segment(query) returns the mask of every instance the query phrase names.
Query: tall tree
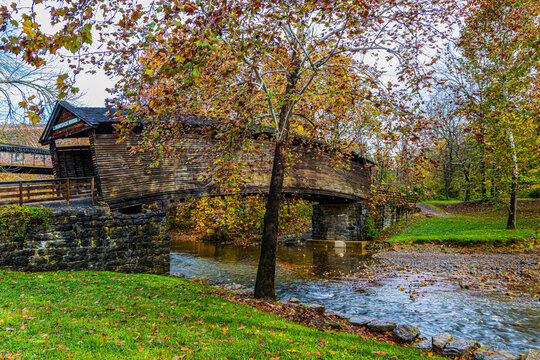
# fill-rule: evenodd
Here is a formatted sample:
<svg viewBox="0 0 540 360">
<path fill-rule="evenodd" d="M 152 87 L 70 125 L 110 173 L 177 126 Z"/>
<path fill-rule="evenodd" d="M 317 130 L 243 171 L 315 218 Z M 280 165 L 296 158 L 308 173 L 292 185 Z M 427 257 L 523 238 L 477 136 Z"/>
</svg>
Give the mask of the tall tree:
<svg viewBox="0 0 540 360">
<path fill-rule="evenodd" d="M 444 127 L 449 124 L 452 130 L 440 130 L 441 135 L 454 133 L 454 142 L 457 146 L 453 154 L 457 156 L 455 165 L 463 176 L 465 184 L 465 201 L 470 201 L 473 183 L 479 183 L 482 201 L 487 201 L 487 172 L 486 165 L 487 161 L 485 144 L 481 141 L 475 141 L 474 137 L 470 136 L 469 121 L 474 117 L 483 118 L 482 107 L 477 107 L 475 111 L 469 111 L 472 104 L 482 104 L 482 93 L 477 90 L 484 88 L 480 78 L 472 76 L 470 72 L 475 70 L 467 66 L 465 59 L 452 42 L 446 48 L 444 59 L 441 66 L 437 66 L 436 75 L 438 92 L 435 93 L 435 99 L 444 94 L 442 102 L 449 111 L 440 113 L 436 111 L 436 115 L 444 114 L 452 119 L 448 123 L 444 121 L 435 123 Z M 482 135 L 484 131 L 480 127 L 479 131 Z M 435 104 L 440 102 L 435 100 Z"/>
<path fill-rule="evenodd" d="M 524 173 L 520 173 L 520 164 L 526 163 L 531 156 L 538 156 L 537 120 L 528 109 L 530 102 L 537 103 L 538 99 L 533 97 L 532 86 L 538 79 L 540 67 L 540 8 L 537 1 L 491 0 L 485 2 L 468 18 L 460 40 L 460 46 L 465 57 L 468 74 L 474 82 L 484 85 L 478 90 L 480 102 L 471 103 L 470 113 L 476 115 L 472 117 L 473 130 L 478 141 L 483 143 L 489 151 L 497 170 L 498 177 L 507 184 L 510 197 L 507 229 L 515 229 L 516 223 L 518 183 Z"/>
<path fill-rule="evenodd" d="M 460 148 L 463 144 L 465 123 L 465 119 L 456 111 L 458 106 L 455 100 L 454 94 L 448 86 L 441 86 L 428 103 L 427 111 L 433 119 L 435 131 L 437 135 L 438 145 L 437 157 L 439 164 L 442 168 L 442 175 L 444 186 L 445 196 L 448 201 L 451 198 L 450 189 L 460 168 L 460 156 L 463 152 Z"/>
<path fill-rule="evenodd" d="M 164 157 L 178 151 L 187 117 L 205 118 L 210 128 L 209 143 L 230 155 L 217 158 L 214 173 L 229 176 L 231 167 L 242 168 L 242 163 L 234 151 L 254 151 L 251 139 L 262 131 L 271 134 L 271 171 L 262 238 L 262 245 L 254 296 L 261 298 L 275 298 L 274 284 L 279 207 L 286 169 L 296 159 L 289 151 L 292 131 L 321 142 L 343 154 L 354 138 L 355 123 L 359 118 L 353 107 L 366 103 L 375 108 L 393 108 L 383 129 L 385 141 L 401 141 L 405 155 L 418 131 L 427 125 L 407 108 L 414 104 L 413 97 L 427 81 L 425 65 L 431 62 L 430 54 L 436 53 L 437 38 L 458 9 L 454 1 L 395 0 L 343 1 L 315 0 L 299 1 L 289 0 L 267 1 L 255 0 L 198 2 L 189 0 L 159 1 L 145 7 L 127 0 L 111 3 L 104 0 L 92 0 L 84 3 L 66 1 L 64 7 L 51 7 L 53 23 L 64 25 L 57 33 L 50 35 L 44 33 L 32 14 L 23 17 L 24 39 L 10 39 L 6 49 L 23 49 L 30 63 L 43 60 L 42 53 L 64 48 L 78 54 L 95 32 L 104 49 L 88 56 L 86 61 L 101 64 L 110 74 L 119 77 L 111 104 L 123 125 L 119 130 L 121 136 L 127 136 L 137 127 L 143 127 L 138 148 Z M 396 68 L 394 79 L 401 85 L 395 88 L 383 76 L 383 61 L 390 61 Z M 3 11 L 3 19 L 11 19 L 8 9 Z"/>
</svg>

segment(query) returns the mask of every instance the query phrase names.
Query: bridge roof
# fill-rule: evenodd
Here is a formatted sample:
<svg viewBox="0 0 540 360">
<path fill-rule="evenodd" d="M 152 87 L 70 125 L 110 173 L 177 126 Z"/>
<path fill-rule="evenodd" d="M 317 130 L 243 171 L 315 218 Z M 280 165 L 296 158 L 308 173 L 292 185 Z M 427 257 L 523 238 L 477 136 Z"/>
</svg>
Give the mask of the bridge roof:
<svg viewBox="0 0 540 360">
<path fill-rule="evenodd" d="M 77 114 L 88 122 L 94 125 L 98 125 L 100 123 L 109 122 L 112 120 L 107 115 L 108 109 L 104 107 L 76 107 L 75 110 Z"/>
<path fill-rule="evenodd" d="M 90 127 L 95 128 L 100 124 L 110 124 L 114 122 L 111 116 L 108 115 L 108 107 L 77 107 L 72 105 L 65 101 L 58 101 L 50 117 L 46 127 L 39 141 L 43 144 L 47 142 L 51 136 L 54 123 L 61 114 L 63 109 L 64 109 L 80 119 Z M 197 127 L 212 125 L 215 120 L 204 117 L 199 117 L 193 116 L 183 120 L 187 125 Z M 376 165 L 376 163 L 369 159 L 354 152 L 349 153 L 353 158 L 365 164 Z M 296 136 L 296 138 L 302 142 L 309 142 L 316 143 L 321 146 L 325 145 L 321 142 L 316 140 L 308 139 L 303 136 Z M 262 127 L 256 132 L 272 134 L 274 133 L 274 129 L 267 127 Z"/>
<path fill-rule="evenodd" d="M 47 143 L 49 141 L 53 131 L 53 127 L 61 115 L 64 110 L 66 110 L 74 116 L 81 120 L 86 126 L 94 128 L 98 126 L 101 123 L 111 123 L 111 118 L 107 115 L 108 109 L 105 107 L 77 107 L 72 105 L 65 101 L 58 101 L 55 106 L 46 126 L 40 138 L 39 142 L 43 144 Z"/>
<path fill-rule="evenodd" d="M 65 101 L 59 101 L 55 107 L 62 107 L 89 124 L 96 126 L 100 123 L 109 122 L 111 121 L 110 117 L 107 114 L 109 108 L 103 107 L 77 107 L 72 105 Z M 51 114 L 51 119 L 53 116 Z"/>
<path fill-rule="evenodd" d="M 23 145 L 0 142 L 0 152 L 4 152 L 25 153 L 31 153 L 36 154 L 49 155 L 50 151 L 47 149 L 31 147 Z"/>
</svg>

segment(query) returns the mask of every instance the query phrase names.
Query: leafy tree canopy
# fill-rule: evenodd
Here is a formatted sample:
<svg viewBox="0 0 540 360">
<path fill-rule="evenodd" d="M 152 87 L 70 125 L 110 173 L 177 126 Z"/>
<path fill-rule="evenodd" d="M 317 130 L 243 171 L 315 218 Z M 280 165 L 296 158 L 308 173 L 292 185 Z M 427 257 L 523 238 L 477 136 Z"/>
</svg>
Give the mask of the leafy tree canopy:
<svg viewBox="0 0 540 360">
<path fill-rule="evenodd" d="M 256 297 L 274 297 L 275 252 L 281 194 L 285 170 L 296 159 L 287 151 L 292 132 L 304 135 L 312 145 L 314 140 L 324 142 L 327 149 L 345 154 L 360 137 L 358 130 L 375 131 L 380 144 L 398 146 L 406 169 L 410 155 L 423 156 L 415 143 L 421 142 L 430 123 L 420 114 L 417 94 L 429 83 L 430 72 L 427 67 L 437 59 L 439 43 L 451 31 L 452 21 L 468 5 L 459 1 L 391 0 L 314 0 L 164 1 L 157 1 L 144 5 L 128 0 L 111 1 L 101 0 L 78 1 L 67 0 L 39 5 L 49 11 L 53 30 L 47 33 L 36 17 L 37 2 L 20 14 L 16 5 L 0 7 L 0 28 L 10 25 L 22 29 L 19 36 L 2 36 L 3 51 L 22 55 L 29 64 L 41 66 L 48 55 L 57 54 L 67 59 L 75 74 L 96 63 L 119 81 L 111 93 L 110 103 L 122 125 L 118 128 L 121 139 L 130 136 L 134 129 L 140 129 L 137 150 L 158 156 L 178 156 L 187 118 L 203 119 L 209 125 L 208 150 L 217 149 L 215 174 L 230 182 L 243 164 L 237 153 L 263 154 L 261 159 L 273 165 L 263 229 L 261 258 L 255 291 Z M 256 148 L 250 139 L 263 128 L 270 135 L 273 156 Z M 385 62 L 394 64 L 394 86 L 384 76 Z M 57 86 L 63 93 L 70 90 L 69 81 L 59 77 Z"/>
</svg>

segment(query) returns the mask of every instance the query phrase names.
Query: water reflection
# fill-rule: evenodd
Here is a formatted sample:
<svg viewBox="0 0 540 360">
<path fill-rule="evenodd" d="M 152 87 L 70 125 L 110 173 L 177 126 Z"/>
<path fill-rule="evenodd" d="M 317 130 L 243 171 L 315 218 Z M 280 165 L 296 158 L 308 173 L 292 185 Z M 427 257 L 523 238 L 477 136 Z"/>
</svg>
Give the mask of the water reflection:
<svg viewBox="0 0 540 360">
<path fill-rule="evenodd" d="M 366 242 L 350 242 L 338 241 L 334 242 L 322 241 L 308 241 L 306 252 L 312 256 L 312 273 L 315 275 L 328 275 L 332 276 L 348 274 L 357 270 L 357 268 L 366 263 L 370 263 L 373 261 L 366 251 Z"/>
<path fill-rule="evenodd" d="M 367 242 L 319 241 L 308 241 L 304 248 L 292 246 L 279 246 L 277 254 L 277 269 L 299 270 L 303 274 L 334 277 L 347 275 L 356 271 L 365 264 L 371 264 L 374 260 L 368 253 L 366 249 Z M 228 264 L 232 263 L 240 265 L 257 265 L 260 252 L 260 246 L 240 247 L 203 242 L 183 241 L 173 241 L 171 247 L 172 253 L 188 253 L 203 258 L 212 258 Z"/>
<path fill-rule="evenodd" d="M 540 325 L 539 319 L 540 307 L 535 299 L 502 297 L 497 295 L 484 295 L 461 289 L 456 283 L 432 274 L 383 274 L 374 280 L 362 281 L 351 275 L 365 266 L 370 266 L 375 260 L 366 252 L 366 243 L 354 242 L 340 242 L 308 241 L 306 248 L 288 247 L 279 247 L 277 255 L 276 290 L 278 296 L 294 296 L 303 301 L 321 303 L 330 309 L 356 314 L 368 314 L 376 318 L 393 320 L 402 323 L 415 324 L 426 337 L 442 332 L 449 332 L 462 339 L 471 338 L 498 348 L 521 352 L 531 348 L 540 349 Z M 246 248 L 185 241 L 173 241 L 171 255 L 171 273 L 181 272 L 188 276 L 205 276 L 214 281 L 223 283 L 237 282 L 253 288 L 260 248 L 255 246 Z"/>
</svg>

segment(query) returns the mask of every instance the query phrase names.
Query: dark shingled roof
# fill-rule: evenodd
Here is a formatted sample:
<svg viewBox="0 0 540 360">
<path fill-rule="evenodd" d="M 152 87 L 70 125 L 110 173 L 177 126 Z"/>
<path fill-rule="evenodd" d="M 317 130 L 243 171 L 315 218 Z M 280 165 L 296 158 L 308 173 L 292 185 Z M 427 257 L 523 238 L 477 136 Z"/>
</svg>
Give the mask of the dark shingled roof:
<svg viewBox="0 0 540 360">
<path fill-rule="evenodd" d="M 55 120 L 60 116 L 62 111 L 66 110 L 79 119 L 88 126 L 93 128 L 97 127 L 101 123 L 106 123 L 111 121 L 111 118 L 107 115 L 108 109 L 105 107 L 76 107 L 65 101 L 58 101 L 40 138 L 39 142 L 42 144 L 46 144 L 48 138 L 52 132 L 53 124 Z"/>
<path fill-rule="evenodd" d="M 88 122 L 94 125 L 98 125 L 99 123 L 108 122 L 110 121 L 110 117 L 107 115 L 108 109 L 105 107 L 76 107 L 76 112 L 80 117 L 85 119 Z"/>
<path fill-rule="evenodd" d="M 110 121 L 110 117 L 106 115 L 109 110 L 105 107 L 76 107 L 64 101 L 60 101 L 57 105 L 59 105 L 75 115 L 90 125 L 97 126 L 99 123 L 108 122 Z"/>
</svg>

